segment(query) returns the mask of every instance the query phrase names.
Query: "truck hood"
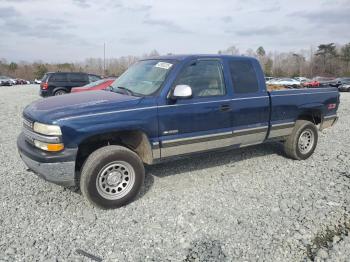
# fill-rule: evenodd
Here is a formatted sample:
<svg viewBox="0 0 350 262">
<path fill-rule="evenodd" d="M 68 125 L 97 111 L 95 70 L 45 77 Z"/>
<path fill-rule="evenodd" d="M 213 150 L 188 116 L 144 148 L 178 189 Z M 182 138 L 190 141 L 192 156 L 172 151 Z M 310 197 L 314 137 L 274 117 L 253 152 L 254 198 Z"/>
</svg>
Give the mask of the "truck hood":
<svg viewBox="0 0 350 262">
<path fill-rule="evenodd" d="M 26 107 L 23 112 L 24 116 L 32 120 L 49 124 L 55 123 L 61 119 L 69 117 L 80 116 L 86 114 L 91 114 L 114 110 L 133 108 L 141 101 L 142 97 L 135 97 L 107 91 L 90 91 L 88 92 L 84 92 L 45 98 L 34 102 Z"/>
</svg>

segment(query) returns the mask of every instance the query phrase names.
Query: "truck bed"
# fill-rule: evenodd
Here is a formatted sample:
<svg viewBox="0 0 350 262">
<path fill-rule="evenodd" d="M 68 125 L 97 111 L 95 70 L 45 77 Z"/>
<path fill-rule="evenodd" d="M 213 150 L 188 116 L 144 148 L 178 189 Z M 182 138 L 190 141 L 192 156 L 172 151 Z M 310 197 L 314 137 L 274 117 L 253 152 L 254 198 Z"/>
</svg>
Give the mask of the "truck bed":
<svg viewBox="0 0 350 262">
<path fill-rule="evenodd" d="M 337 88 L 329 88 L 319 88 L 287 89 L 275 91 L 268 91 L 268 95 L 270 96 L 271 109 L 270 114 L 270 130 L 268 138 L 278 137 L 284 135 L 288 135 L 293 128 L 295 121 L 303 115 L 308 116 L 312 115 L 314 119 L 309 119 L 319 125 L 325 118 L 336 116 L 337 105 L 339 102 L 339 93 Z"/>
</svg>

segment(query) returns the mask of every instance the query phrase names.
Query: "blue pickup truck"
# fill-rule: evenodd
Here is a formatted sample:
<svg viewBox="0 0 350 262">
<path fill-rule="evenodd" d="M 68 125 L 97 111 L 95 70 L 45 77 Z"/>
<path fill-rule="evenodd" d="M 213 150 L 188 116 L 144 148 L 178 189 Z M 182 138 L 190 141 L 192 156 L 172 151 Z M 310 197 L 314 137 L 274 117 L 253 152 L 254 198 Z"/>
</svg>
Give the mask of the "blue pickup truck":
<svg viewBox="0 0 350 262">
<path fill-rule="evenodd" d="M 18 139 L 17 144 L 20 156 L 30 170 L 47 180 L 65 186 L 80 186 L 81 192 L 92 204 L 101 208 L 115 208 L 127 204 L 135 198 L 143 184 L 145 174 L 144 165 L 150 165 L 169 158 L 211 150 L 231 147 L 238 148 L 274 140 L 283 142 L 286 156 L 296 160 L 305 160 L 314 152 L 318 139 L 318 131 L 331 126 L 336 122 L 339 102 L 339 94 L 336 88 L 308 89 L 289 89 L 269 92 L 266 88 L 263 71 L 255 58 L 220 55 L 188 55 L 186 56 L 164 56 L 152 59 L 141 60 L 132 66 L 106 90 L 66 95 L 37 101 L 26 107 L 23 113 L 23 130 Z"/>
</svg>

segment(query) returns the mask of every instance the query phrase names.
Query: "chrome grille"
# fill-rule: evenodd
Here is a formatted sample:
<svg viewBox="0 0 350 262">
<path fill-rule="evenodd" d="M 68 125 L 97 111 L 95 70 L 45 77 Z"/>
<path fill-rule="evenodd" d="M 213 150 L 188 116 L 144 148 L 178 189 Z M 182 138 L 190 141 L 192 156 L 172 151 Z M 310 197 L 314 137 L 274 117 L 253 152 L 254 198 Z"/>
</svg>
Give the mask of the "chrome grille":
<svg viewBox="0 0 350 262">
<path fill-rule="evenodd" d="M 24 127 L 30 130 L 33 130 L 33 122 L 25 118 L 23 118 L 23 127 Z"/>
</svg>

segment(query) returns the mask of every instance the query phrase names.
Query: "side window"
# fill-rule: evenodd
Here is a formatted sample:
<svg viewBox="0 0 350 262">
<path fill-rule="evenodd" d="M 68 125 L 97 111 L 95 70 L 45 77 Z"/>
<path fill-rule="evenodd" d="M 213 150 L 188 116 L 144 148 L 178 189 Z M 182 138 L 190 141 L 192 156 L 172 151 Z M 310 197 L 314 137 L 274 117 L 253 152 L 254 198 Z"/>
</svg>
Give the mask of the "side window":
<svg viewBox="0 0 350 262">
<path fill-rule="evenodd" d="M 240 94 L 247 93 L 251 93 L 258 92 L 259 90 L 258 82 L 257 78 L 256 73 L 252 64 L 250 61 L 231 60 L 229 63 L 230 70 L 233 86 L 234 92 Z"/>
<path fill-rule="evenodd" d="M 97 76 L 93 75 L 88 75 L 89 80 L 90 84 L 91 82 L 95 82 L 96 81 L 101 79 Z"/>
<path fill-rule="evenodd" d="M 56 74 L 52 74 L 50 78 L 50 81 L 61 82 L 67 81 L 67 74 L 63 73 L 54 73 Z"/>
<path fill-rule="evenodd" d="M 82 82 L 86 81 L 85 75 L 84 74 L 76 73 L 70 73 L 69 76 L 69 80 L 73 82 Z"/>
<path fill-rule="evenodd" d="M 188 85 L 192 88 L 192 92 L 194 97 L 204 97 L 224 95 L 225 93 L 225 87 L 222 70 L 221 62 L 216 60 L 199 60 L 195 61 L 189 65 L 181 72 L 179 77 L 176 82 L 176 85 Z"/>
</svg>

